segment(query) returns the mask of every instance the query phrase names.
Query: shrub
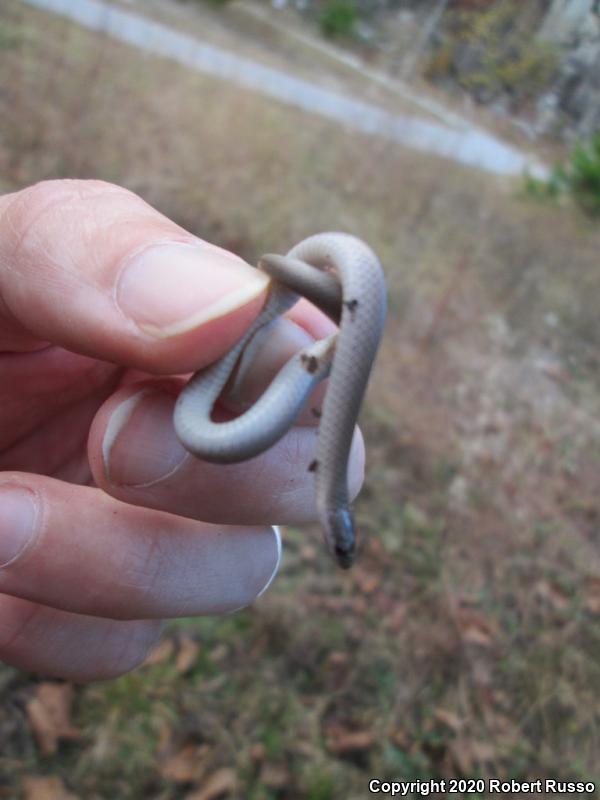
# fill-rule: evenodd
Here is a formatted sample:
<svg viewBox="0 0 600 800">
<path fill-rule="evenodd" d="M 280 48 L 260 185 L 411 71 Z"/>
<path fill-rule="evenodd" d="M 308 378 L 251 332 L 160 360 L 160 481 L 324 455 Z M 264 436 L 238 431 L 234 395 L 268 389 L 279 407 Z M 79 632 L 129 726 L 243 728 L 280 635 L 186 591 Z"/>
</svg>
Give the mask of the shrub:
<svg viewBox="0 0 600 800">
<path fill-rule="evenodd" d="M 355 4 L 347 0 L 329 0 L 319 17 L 319 24 L 322 32 L 327 38 L 342 37 L 347 37 L 353 35 L 358 16 Z"/>
<path fill-rule="evenodd" d="M 518 101 L 534 97 L 549 84 L 555 72 L 558 61 L 558 51 L 554 46 L 531 37 L 533 21 L 525 19 L 523 8 L 516 0 L 502 0 L 483 9 L 460 9 L 447 14 L 447 33 L 441 46 L 433 55 L 426 71 L 432 79 L 444 78 L 444 73 L 451 75 L 466 89 L 482 100 L 490 100 L 504 91 Z"/>
<path fill-rule="evenodd" d="M 527 175 L 525 186 L 526 193 L 538 199 L 555 201 L 566 195 L 570 196 L 584 212 L 593 217 L 600 217 L 600 131 L 598 131 L 588 143 L 578 143 L 573 149 L 565 163 L 555 166 L 548 181 L 540 181 Z"/>
<path fill-rule="evenodd" d="M 600 216 L 600 132 L 599 130 L 587 145 L 579 144 L 573 150 L 566 170 L 565 179 L 568 187 L 575 200 L 589 215 Z"/>
</svg>

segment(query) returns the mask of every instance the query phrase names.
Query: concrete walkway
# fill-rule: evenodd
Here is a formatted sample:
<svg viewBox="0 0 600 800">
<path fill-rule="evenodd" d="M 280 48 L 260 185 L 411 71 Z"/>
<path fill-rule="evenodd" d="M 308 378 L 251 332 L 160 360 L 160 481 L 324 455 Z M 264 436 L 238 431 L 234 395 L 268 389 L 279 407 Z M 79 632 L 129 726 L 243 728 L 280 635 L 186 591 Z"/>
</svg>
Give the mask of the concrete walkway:
<svg viewBox="0 0 600 800">
<path fill-rule="evenodd" d="M 66 17 L 89 29 L 103 32 L 120 41 L 148 52 L 174 60 L 188 67 L 271 97 L 279 101 L 338 122 L 350 129 L 390 140 L 415 150 L 439 156 L 493 173 L 508 176 L 520 175 L 527 170 L 533 175 L 544 178 L 548 170 L 533 158 L 478 128 L 456 129 L 414 117 L 393 114 L 375 105 L 330 91 L 281 71 L 263 65 L 169 28 L 138 14 L 118 9 L 101 0 L 21 0 L 31 6 Z"/>
</svg>

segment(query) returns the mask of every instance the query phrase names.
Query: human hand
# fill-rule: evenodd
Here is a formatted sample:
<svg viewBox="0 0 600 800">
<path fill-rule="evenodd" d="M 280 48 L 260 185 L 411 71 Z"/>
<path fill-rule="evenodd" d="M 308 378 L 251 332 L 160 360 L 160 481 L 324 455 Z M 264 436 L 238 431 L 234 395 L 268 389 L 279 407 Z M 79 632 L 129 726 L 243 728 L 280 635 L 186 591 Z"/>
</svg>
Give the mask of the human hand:
<svg viewBox="0 0 600 800">
<path fill-rule="evenodd" d="M 279 566 L 280 543 L 270 523 L 303 523 L 315 518 L 313 475 L 305 469 L 315 456 L 314 415 L 305 415 L 273 449 L 241 465 L 212 465 L 189 456 L 177 440 L 172 425 L 173 404 L 186 374 L 209 364 L 227 351 L 256 317 L 264 301 L 265 277 L 234 255 L 197 239 L 123 188 L 96 181 L 49 181 L 0 198 L 0 660 L 26 670 L 82 681 L 116 677 L 139 664 L 160 635 L 161 618 L 226 613 L 248 605 L 268 587 Z M 310 304 L 301 300 L 257 353 L 253 368 L 234 388 L 232 404 L 251 403 L 283 362 L 309 341 L 331 333 L 332 324 Z M 357 432 L 350 459 L 349 486 L 355 496 L 362 481 L 364 449 Z"/>
</svg>

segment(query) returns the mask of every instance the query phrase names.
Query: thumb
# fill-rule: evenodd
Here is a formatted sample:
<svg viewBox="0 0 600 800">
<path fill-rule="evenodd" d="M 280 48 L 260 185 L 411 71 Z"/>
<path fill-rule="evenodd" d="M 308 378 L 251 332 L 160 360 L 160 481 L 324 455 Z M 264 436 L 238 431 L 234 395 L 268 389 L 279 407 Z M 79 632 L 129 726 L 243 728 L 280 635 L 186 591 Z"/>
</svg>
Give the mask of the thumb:
<svg viewBox="0 0 600 800">
<path fill-rule="evenodd" d="M 47 341 L 75 352 L 156 373 L 185 372 L 201 368 L 222 354 L 239 338 L 261 309 L 268 278 L 236 256 L 193 236 L 127 190 L 100 181 L 51 180 L 0 198 L 0 350 L 28 350 L 36 339 Z"/>
</svg>

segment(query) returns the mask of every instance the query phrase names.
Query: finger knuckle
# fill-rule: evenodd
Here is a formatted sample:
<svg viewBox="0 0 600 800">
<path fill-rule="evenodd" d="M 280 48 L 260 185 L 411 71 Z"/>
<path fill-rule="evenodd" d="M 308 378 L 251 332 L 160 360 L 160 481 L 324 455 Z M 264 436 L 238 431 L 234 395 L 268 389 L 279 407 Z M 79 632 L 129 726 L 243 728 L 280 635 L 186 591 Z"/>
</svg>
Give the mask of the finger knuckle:
<svg viewBox="0 0 600 800">
<path fill-rule="evenodd" d="M 121 551 L 116 581 L 121 597 L 127 600 L 120 603 L 119 616 L 123 619 L 130 619 L 132 615 L 143 610 L 148 611 L 155 607 L 166 587 L 171 558 L 159 532 L 138 538 L 129 549 Z"/>
<path fill-rule="evenodd" d="M 131 194 L 128 190 L 105 181 L 93 179 L 88 180 L 76 179 L 47 179 L 25 188 L 15 196 L 26 206 L 33 209 L 42 208 L 58 203 L 68 203 L 81 200 L 108 192 L 115 192 L 127 194 Z"/>
<path fill-rule="evenodd" d="M 75 212 L 78 205 L 91 199 L 107 193 L 127 193 L 127 191 L 111 184 L 95 180 L 55 179 L 41 181 L 12 195 L 11 201 L 5 209 L 2 218 L 4 239 L 7 249 L 6 256 L 14 258 L 36 242 L 42 226 L 58 229 L 66 216 Z"/>
</svg>

